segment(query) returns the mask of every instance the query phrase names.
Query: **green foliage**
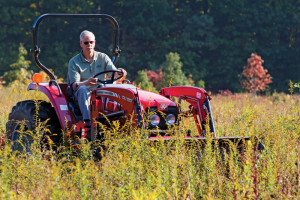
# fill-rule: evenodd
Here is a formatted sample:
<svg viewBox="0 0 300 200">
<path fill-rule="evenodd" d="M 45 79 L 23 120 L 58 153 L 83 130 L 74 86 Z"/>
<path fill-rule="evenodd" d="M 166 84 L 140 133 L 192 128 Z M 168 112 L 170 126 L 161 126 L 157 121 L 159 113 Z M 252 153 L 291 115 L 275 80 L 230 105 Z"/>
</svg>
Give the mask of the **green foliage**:
<svg viewBox="0 0 300 200">
<path fill-rule="evenodd" d="M 207 14 L 197 14 L 188 19 L 180 39 L 182 42 L 182 48 L 178 49 L 179 54 L 180 53 L 184 67 L 184 71 L 190 73 L 188 74 L 193 74 L 193 79 L 196 80 L 203 79 L 211 71 L 207 71 L 209 66 L 209 62 L 205 56 L 206 52 L 211 51 L 216 47 L 217 43 L 215 39 L 215 35 L 217 28 L 214 23 L 214 18 Z"/>
<path fill-rule="evenodd" d="M 188 80 L 188 79 L 184 74 L 182 70 L 182 66 L 183 66 L 182 62 L 180 61 L 180 57 L 178 53 L 176 53 L 170 52 L 170 53 L 166 55 L 166 66 L 163 71 L 163 85 L 164 87 L 173 86 L 180 86 L 189 85 L 190 83 Z"/>
<path fill-rule="evenodd" d="M 196 84 L 195 86 L 201 88 L 205 89 L 205 82 L 203 80 L 199 80 Z"/>
<path fill-rule="evenodd" d="M 24 83 L 29 80 L 33 72 L 28 70 L 31 62 L 32 61 L 26 60 L 25 56 L 27 55 L 27 52 L 22 43 L 19 47 L 19 52 L 18 57 L 15 63 L 11 64 L 10 63 L 10 68 L 12 68 L 12 70 L 5 72 L 3 76 L 3 79 L 6 83 L 6 85 L 9 85 L 15 81 L 17 81 L 21 83 Z"/>
<path fill-rule="evenodd" d="M 24 47 L 23 44 L 20 44 L 19 48 L 19 52 L 18 57 L 16 63 L 11 64 L 10 67 L 15 70 L 21 69 L 21 68 L 25 69 L 29 69 L 28 68 L 31 62 L 25 59 L 26 54 L 27 56 L 27 51 Z"/>
<path fill-rule="evenodd" d="M 142 89 L 150 91 L 153 91 L 154 90 L 153 83 L 149 80 L 147 76 L 147 72 L 145 70 L 142 70 L 138 71 L 137 77 L 135 81 L 138 86 Z"/>
<path fill-rule="evenodd" d="M 288 89 L 291 95 L 295 92 L 295 88 L 298 88 L 298 92 L 300 92 L 300 82 L 296 83 L 293 83 L 290 79 L 289 84 L 289 89 Z"/>
</svg>

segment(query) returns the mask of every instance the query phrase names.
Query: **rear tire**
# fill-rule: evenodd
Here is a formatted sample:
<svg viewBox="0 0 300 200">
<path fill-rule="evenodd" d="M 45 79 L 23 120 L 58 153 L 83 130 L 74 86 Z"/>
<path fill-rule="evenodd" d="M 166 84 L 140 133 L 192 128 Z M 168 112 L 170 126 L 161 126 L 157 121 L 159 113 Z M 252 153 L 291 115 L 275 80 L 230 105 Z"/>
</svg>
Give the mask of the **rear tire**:
<svg viewBox="0 0 300 200">
<path fill-rule="evenodd" d="M 53 142 L 54 144 L 58 144 L 61 137 L 60 124 L 55 111 L 51 104 L 45 101 L 41 101 L 26 100 L 17 103 L 12 109 L 12 111 L 9 115 L 8 121 L 6 125 L 6 137 L 12 141 L 12 151 L 18 151 L 22 152 L 26 151 L 28 153 L 30 152 L 30 148 L 33 142 L 33 136 L 37 134 L 36 131 L 36 127 L 41 123 L 47 123 L 40 129 L 41 141 L 41 148 L 49 147 L 50 142 L 49 137 Z"/>
</svg>

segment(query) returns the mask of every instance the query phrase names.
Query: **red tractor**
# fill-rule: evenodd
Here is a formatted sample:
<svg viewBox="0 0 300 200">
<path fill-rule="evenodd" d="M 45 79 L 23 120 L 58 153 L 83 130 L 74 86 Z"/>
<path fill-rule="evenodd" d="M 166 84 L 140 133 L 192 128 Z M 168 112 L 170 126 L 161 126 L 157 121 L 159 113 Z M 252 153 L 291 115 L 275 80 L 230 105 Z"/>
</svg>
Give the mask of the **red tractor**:
<svg viewBox="0 0 300 200">
<path fill-rule="evenodd" d="M 114 78 L 118 70 L 111 70 L 102 72 L 93 76 L 96 77 L 104 73 L 111 73 L 110 80 L 101 81 L 105 86 L 93 90 L 91 98 L 91 111 L 92 127 L 91 129 L 92 141 L 103 138 L 99 124 L 104 124 L 109 127 L 109 121 L 118 120 L 122 128 L 128 121 L 132 127 L 147 130 L 147 136 L 149 140 L 172 140 L 176 135 L 176 131 L 167 131 L 170 129 L 174 129 L 174 125 L 178 125 L 183 117 L 193 117 L 198 131 L 197 134 L 191 134 L 187 131 L 184 138 L 188 141 L 191 140 L 197 140 L 205 142 L 206 134 L 212 133 L 213 137 L 213 141 L 218 141 L 218 145 L 222 147 L 228 148 L 227 142 L 231 141 L 243 144 L 245 140 L 250 140 L 250 137 L 225 137 L 219 138 L 216 136 L 213 118 L 210 103 L 211 98 L 205 90 L 197 87 L 182 86 L 170 87 L 161 89 L 159 94 L 150 92 L 140 89 L 126 81 L 120 84 L 115 84 L 118 78 Z M 63 132 L 67 133 L 67 136 L 74 137 L 85 138 L 87 133 L 84 122 L 80 120 L 80 113 L 71 99 L 68 93 L 68 83 L 58 83 L 55 77 L 39 60 L 38 56 L 40 52 L 38 45 L 38 28 L 41 21 L 46 18 L 99 18 L 107 20 L 112 24 L 113 30 L 113 47 L 112 51 L 113 55 L 112 61 L 116 63 L 120 53 L 119 44 L 119 27 L 117 22 L 112 16 L 104 14 L 43 14 L 35 22 L 33 28 L 33 49 L 31 50 L 36 65 L 50 77 L 50 82 L 42 83 L 38 74 L 33 75 L 33 82 L 28 86 L 28 90 L 37 90 L 44 93 L 49 99 L 49 102 L 42 101 L 30 100 L 19 102 L 13 107 L 6 126 L 7 132 L 7 137 L 14 142 L 20 139 L 20 134 L 21 130 L 29 130 L 34 131 L 37 124 L 35 116 L 37 116 L 39 122 L 46 122 L 49 126 L 50 132 L 45 132 L 44 137 L 49 136 L 55 144 L 60 142 Z M 190 104 L 188 111 L 182 111 L 178 103 L 183 100 Z M 22 139 L 23 143 L 27 142 L 29 145 L 25 145 L 28 149 L 32 141 L 32 135 Z M 256 147 L 260 150 L 263 149 L 263 145 L 258 141 Z M 18 148 L 18 145 L 13 145 L 13 149 Z M 178 99 L 178 102 L 173 101 L 172 99 Z"/>
</svg>

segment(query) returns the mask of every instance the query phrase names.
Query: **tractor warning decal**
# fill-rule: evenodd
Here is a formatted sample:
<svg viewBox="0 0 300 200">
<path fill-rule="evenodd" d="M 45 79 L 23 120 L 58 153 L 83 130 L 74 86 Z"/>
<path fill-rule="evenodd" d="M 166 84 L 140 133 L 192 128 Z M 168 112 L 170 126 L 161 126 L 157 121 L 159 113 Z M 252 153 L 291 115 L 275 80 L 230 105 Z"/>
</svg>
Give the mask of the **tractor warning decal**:
<svg viewBox="0 0 300 200">
<path fill-rule="evenodd" d="M 198 92 L 197 91 L 196 98 L 200 98 L 199 99 L 201 98 L 201 94 L 202 93 Z"/>
<path fill-rule="evenodd" d="M 63 111 L 64 111 L 68 110 L 68 106 L 66 105 L 60 105 L 60 109 Z"/>
</svg>

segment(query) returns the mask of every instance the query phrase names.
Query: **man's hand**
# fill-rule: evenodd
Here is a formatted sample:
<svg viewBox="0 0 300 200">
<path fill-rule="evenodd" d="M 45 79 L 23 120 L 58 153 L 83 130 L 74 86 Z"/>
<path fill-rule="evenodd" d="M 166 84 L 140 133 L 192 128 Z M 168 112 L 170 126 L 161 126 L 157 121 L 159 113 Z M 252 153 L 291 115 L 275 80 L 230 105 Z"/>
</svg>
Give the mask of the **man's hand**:
<svg viewBox="0 0 300 200">
<path fill-rule="evenodd" d="M 94 78 L 93 77 L 89 78 L 86 82 L 86 85 L 89 86 L 93 85 L 97 85 L 98 78 Z"/>
<path fill-rule="evenodd" d="M 119 77 L 123 75 L 123 77 L 126 77 L 127 73 L 126 70 L 123 69 L 123 68 L 119 68 L 117 69 L 123 71 L 118 73 Z"/>
<path fill-rule="evenodd" d="M 98 79 L 99 78 L 94 78 L 92 77 L 87 80 L 82 82 L 74 82 L 72 85 L 73 89 L 77 91 L 80 86 L 84 85 L 88 86 L 97 85 Z"/>
<path fill-rule="evenodd" d="M 124 79 L 125 79 L 127 74 L 126 70 L 125 70 L 122 68 L 118 68 L 118 70 L 123 71 L 118 73 L 118 77 L 122 76 L 123 77 L 116 82 L 120 84 L 121 84 Z"/>
</svg>

